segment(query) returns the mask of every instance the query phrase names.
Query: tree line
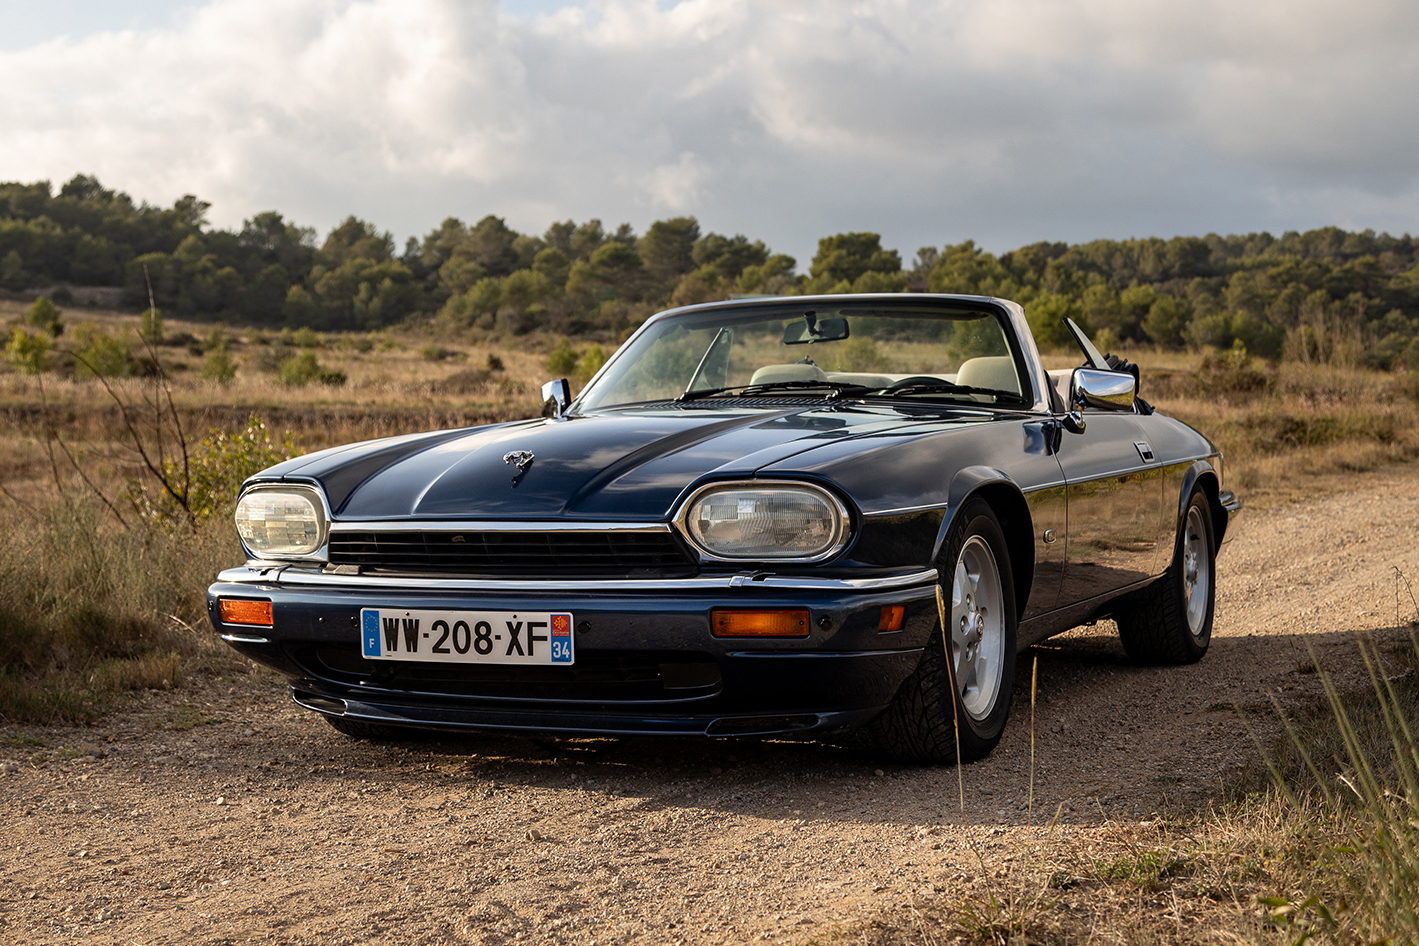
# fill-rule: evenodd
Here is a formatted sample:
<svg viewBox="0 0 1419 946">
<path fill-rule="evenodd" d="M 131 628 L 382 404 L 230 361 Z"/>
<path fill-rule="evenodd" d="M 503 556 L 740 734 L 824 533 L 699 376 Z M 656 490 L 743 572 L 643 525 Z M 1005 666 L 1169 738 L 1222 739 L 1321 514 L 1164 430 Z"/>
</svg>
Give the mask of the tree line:
<svg viewBox="0 0 1419 946">
<path fill-rule="evenodd" d="M 743 235 L 704 234 L 693 216 L 658 220 L 638 235 L 628 223 L 611 230 L 599 220 L 554 222 L 541 236 L 518 233 L 493 214 L 470 224 L 452 217 L 399 250 L 390 233 L 352 215 L 321 239 L 273 210 L 252 216 L 237 230 L 212 229 L 206 221 L 209 204 L 189 194 L 166 209 L 139 202 L 79 174 L 55 192 L 50 182 L 0 183 L 0 286 L 13 291 L 89 286 L 121 287 L 126 305 L 147 309 L 150 290 L 158 308 L 172 315 L 261 326 L 366 331 L 415 319 L 434 319 L 448 329 L 516 335 L 534 331 L 618 339 L 658 308 L 757 294 L 930 291 L 998 295 L 1021 302 L 1043 348 L 1063 345 L 1062 316 L 1075 317 L 1105 348 L 1147 343 L 1169 348 L 1238 346 L 1270 359 L 1419 368 L 1419 271 L 1413 239 L 1330 227 L 1298 233 L 1036 243 L 996 255 L 965 243 L 920 249 L 907 264 L 874 233 L 844 233 L 822 238 L 805 274 L 795 260 Z"/>
</svg>

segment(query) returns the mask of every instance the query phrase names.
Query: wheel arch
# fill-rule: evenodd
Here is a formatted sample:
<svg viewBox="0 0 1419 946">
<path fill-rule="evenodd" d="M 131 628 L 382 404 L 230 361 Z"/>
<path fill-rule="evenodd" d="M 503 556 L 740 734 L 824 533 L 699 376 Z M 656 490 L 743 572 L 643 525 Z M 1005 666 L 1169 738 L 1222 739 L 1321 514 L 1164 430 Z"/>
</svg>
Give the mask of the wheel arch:
<svg viewBox="0 0 1419 946">
<path fill-rule="evenodd" d="M 1175 528 L 1179 528 L 1187 511 L 1188 502 L 1194 490 L 1200 487 L 1207 499 L 1213 527 L 1214 547 L 1220 549 L 1224 538 L 1228 523 L 1228 516 L 1220 501 L 1220 484 L 1217 471 L 1209 459 L 1202 459 L 1194 462 L 1184 474 L 1179 495 L 1177 499 L 1177 516 Z"/>
<path fill-rule="evenodd" d="M 949 492 L 949 506 L 942 522 L 932 554 L 933 562 L 938 558 L 958 512 L 967 502 L 978 498 L 986 502 L 995 514 L 1006 540 L 1013 580 L 1017 619 L 1024 613 L 1033 582 L 1034 563 L 1033 522 L 1028 505 L 1019 486 L 1004 471 L 982 466 L 972 466 L 959 471 L 952 480 Z"/>
</svg>

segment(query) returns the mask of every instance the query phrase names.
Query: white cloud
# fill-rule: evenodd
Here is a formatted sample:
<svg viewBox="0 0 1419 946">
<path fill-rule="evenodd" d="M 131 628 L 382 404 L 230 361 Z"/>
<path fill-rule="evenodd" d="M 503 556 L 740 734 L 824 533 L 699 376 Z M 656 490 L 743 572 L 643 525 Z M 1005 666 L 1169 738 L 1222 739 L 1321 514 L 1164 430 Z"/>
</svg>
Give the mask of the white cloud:
<svg viewBox="0 0 1419 946">
<path fill-rule="evenodd" d="M 848 229 L 876 229 L 908 255 L 917 245 L 975 237 L 1002 249 L 1025 241 L 1343 224 L 1407 231 L 1419 215 L 1419 126 L 1407 118 L 1419 73 L 1419 7 L 1410 2 L 1079 0 L 681 0 L 598 0 L 539 16 L 508 16 L 491 0 L 214 0 L 166 29 L 101 33 L 0 54 L 0 179 L 64 178 L 81 170 L 149 200 L 168 202 L 189 191 L 213 201 L 213 221 L 227 226 L 269 207 L 324 228 L 352 211 L 405 235 L 427 231 L 446 215 L 504 214 L 519 229 L 538 231 L 553 219 L 597 217 L 646 225 L 659 214 L 695 213 L 706 227 L 764 237 L 774 246 L 806 257 L 817 236 Z"/>
</svg>

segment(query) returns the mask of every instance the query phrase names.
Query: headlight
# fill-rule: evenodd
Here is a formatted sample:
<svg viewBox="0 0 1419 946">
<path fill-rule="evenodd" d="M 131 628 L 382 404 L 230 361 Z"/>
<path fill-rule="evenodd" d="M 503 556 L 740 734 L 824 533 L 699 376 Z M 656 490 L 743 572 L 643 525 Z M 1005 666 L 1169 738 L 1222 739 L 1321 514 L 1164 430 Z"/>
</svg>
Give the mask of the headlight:
<svg viewBox="0 0 1419 946">
<path fill-rule="evenodd" d="M 692 496 L 681 515 L 681 524 L 691 541 L 713 558 L 753 560 L 818 560 L 839 551 L 846 539 L 847 515 L 840 501 L 824 490 L 804 484 L 775 484 L 753 485 L 740 484 L 708 487 Z"/>
<path fill-rule="evenodd" d="M 303 557 L 318 551 L 325 542 L 325 517 L 320 499 L 312 490 L 267 488 L 256 487 L 247 491 L 238 502 L 235 518 L 241 540 L 249 551 L 262 558 Z"/>
</svg>

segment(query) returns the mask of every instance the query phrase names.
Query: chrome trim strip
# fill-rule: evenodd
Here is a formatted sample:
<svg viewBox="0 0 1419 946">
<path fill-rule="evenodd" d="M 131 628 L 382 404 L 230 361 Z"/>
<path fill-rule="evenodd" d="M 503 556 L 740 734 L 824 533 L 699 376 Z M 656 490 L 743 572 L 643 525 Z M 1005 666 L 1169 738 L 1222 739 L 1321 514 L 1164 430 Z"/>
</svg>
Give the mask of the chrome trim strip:
<svg viewBox="0 0 1419 946">
<path fill-rule="evenodd" d="M 330 574 L 298 569 L 285 569 L 276 577 L 243 566 L 220 572 L 218 581 L 235 583 L 259 583 L 271 586 L 325 587 L 342 590 L 518 592 L 673 591 L 706 591 L 758 587 L 780 590 L 831 591 L 868 591 L 889 590 L 933 583 L 938 580 L 938 571 L 934 568 L 872 578 L 846 579 L 766 575 L 761 574 L 703 577 L 681 579 L 563 580 L 434 579 L 428 578 Z"/>
<path fill-rule="evenodd" d="M 263 644 L 270 643 L 269 638 L 259 636 L 231 633 L 221 633 L 220 638 L 224 641 L 238 643 Z"/>
<path fill-rule="evenodd" d="M 342 520 L 331 523 L 330 533 L 349 532 L 425 531 L 430 532 L 599 532 L 667 533 L 672 531 L 670 525 L 663 523 L 623 522 L 512 521 L 446 520 L 384 520 L 372 521 Z"/>
</svg>

